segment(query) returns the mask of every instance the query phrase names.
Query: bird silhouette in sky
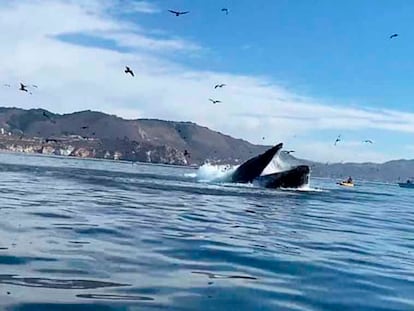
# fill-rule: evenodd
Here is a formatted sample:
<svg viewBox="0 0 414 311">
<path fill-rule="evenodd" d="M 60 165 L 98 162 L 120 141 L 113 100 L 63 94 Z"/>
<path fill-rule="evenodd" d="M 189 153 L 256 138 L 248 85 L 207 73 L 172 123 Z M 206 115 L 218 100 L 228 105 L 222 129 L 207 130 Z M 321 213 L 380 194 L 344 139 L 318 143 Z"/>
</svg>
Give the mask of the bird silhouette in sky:
<svg viewBox="0 0 414 311">
<path fill-rule="evenodd" d="M 21 91 L 28 92 L 27 87 L 27 86 L 22 83 L 20 83 L 20 87 L 19 90 Z"/>
<path fill-rule="evenodd" d="M 209 101 L 210 101 L 214 104 L 221 103 L 221 101 L 219 100 L 215 100 L 210 98 Z"/>
<path fill-rule="evenodd" d="M 130 74 L 133 78 L 135 76 L 134 73 L 130 68 L 131 67 L 126 66 L 124 71 L 126 74 Z"/>
<path fill-rule="evenodd" d="M 229 10 L 226 8 L 222 8 L 221 11 L 226 13 L 227 16 L 229 14 Z"/>
<path fill-rule="evenodd" d="M 334 143 L 334 146 L 336 146 L 339 141 L 340 143 L 341 139 L 341 135 L 339 135 L 336 139 Z"/>
<path fill-rule="evenodd" d="M 45 118 L 49 119 L 50 122 L 55 123 L 57 122 L 51 118 L 44 110 L 43 113 L 42 113 L 44 117 L 47 117 Z"/>
<path fill-rule="evenodd" d="M 397 33 L 392 34 L 389 38 L 391 39 L 395 38 L 399 36 Z"/>
<path fill-rule="evenodd" d="M 368 139 L 363 141 L 365 142 L 364 143 L 374 144 L 373 143 L 373 141 Z"/>
<path fill-rule="evenodd" d="M 178 16 L 182 15 L 187 14 L 190 12 L 188 11 L 181 11 L 167 10 L 171 13 L 176 15 L 174 16 Z"/>
<path fill-rule="evenodd" d="M 217 84 L 213 87 L 216 89 L 218 88 L 222 88 L 227 85 L 225 84 Z"/>
</svg>

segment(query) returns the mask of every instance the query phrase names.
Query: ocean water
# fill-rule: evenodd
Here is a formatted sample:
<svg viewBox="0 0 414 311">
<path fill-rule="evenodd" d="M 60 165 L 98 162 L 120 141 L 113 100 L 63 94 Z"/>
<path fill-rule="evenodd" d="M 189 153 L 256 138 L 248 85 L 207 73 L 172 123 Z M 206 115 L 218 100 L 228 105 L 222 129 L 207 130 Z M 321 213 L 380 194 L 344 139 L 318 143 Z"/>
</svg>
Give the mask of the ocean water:
<svg viewBox="0 0 414 311">
<path fill-rule="evenodd" d="M 332 180 L 312 179 L 309 190 L 295 191 L 291 190 L 275 191 L 246 186 L 198 181 L 196 171 L 192 169 L 158 165 L 133 165 L 129 163 L 8 154 L 0 154 L 0 310 L 239 310 L 414 310 L 414 190 L 399 188 L 395 185 L 359 182 L 356 188 L 341 188 Z"/>
</svg>

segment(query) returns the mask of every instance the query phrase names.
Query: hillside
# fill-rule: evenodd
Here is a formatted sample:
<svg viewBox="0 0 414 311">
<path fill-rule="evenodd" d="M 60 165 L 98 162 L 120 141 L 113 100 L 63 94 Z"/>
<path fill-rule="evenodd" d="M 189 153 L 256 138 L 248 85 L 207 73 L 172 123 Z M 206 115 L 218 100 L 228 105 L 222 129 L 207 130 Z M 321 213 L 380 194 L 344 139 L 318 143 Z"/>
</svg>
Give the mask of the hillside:
<svg viewBox="0 0 414 311">
<path fill-rule="evenodd" d="M 0 150 L 62 155 L 70 156 L 114 159 L 145 162 L 184 165 L 199 165 L 208 161 L 213 163 L 236 164 L 264 151 L 270 146 L 255 145 L 241 139 L 236 139 L 191 122 L 180 122 L 149 119 L 126 120 L 113 115 L 88 110 L 69 114 L 55 114 L 42 109 L 35 109 L 27 110 L 15 108 L 0 108 Z M 282 154 L 283 159 L 293 164 L 309 164 L 312 169 L 312 176 L 317 177 L 343 178 L 350 176 L 357 180 L 367 180 L 387 182 L 404 181 L 408 178 L 414 177 L 414 160 L 396 160 L 381 164 L 373 163 L 346 163 L 324 164 L 295 158 L 289 155 Z"/>
<path fill-rule="evenodd" d="M 113 115 L 88 110 L 69 114 L 55 114 L 42 109 L 25 110 L 16 108 L 0 108 L 0 127 L 2 131 L 0 142 L 0 149 L 29 152 L 48 153 L 101 158 L 115 158 L 124 160 L 189 165 L 197 165 L 207 161 L 229 163 L 237 163 L 263 151 L 267 147 L 254 145 L 246 141 L 228 136 L 190 122 L 178 122 L 148 119 L 126 120 Z"/>
<path fill-rule="evenodd" d="M 344 179 L 351 175 L 354 180 L 359 180 L 385 182 L 396 182 L 401 181 L 405 182 L 409 178 L 414 178 L 414 160 L 395 160 L 382 163 L 335 163 L 329 164 L 300 159 L 285 155 L 281 156 L 288 162 L 294 165 L 305 164 L 311 166 L 312 176 L 314 177 L 318 177 L 338 179 Z"/>
<path fill-rule="evenodd" d="M 357 180 L 362 180 L 386 182 L 390 182 L 405 181 L 409 178 L 414 178 L 414 160 L 394 160 L 382 164 L 372 163 L 338 163 L 329 165 L 317 163 L 312 165 L 312 176 L 319 177 L 344 178 L 351 176 Z"/>
</svg>

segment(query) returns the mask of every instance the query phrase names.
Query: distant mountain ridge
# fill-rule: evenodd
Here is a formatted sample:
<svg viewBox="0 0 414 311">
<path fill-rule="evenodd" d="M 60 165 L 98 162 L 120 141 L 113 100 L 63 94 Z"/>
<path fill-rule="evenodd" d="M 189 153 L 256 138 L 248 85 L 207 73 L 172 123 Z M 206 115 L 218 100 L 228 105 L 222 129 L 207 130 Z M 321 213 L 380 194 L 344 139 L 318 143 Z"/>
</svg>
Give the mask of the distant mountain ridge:
<svg viewBox="0 0 414 311">
<path fill-rule="evenodd" d="M 89 110 L 65 114 L 55 114 L 43 109 L 26 109 L 0 107 L 0 150 L 7 150 L 24 152 L 65 155 L 71 156 L 115 159 L 146 162 L 185 165 L 199 165 L 206 162 L 229 164 L 237 164 L 265 151 L 270 146 L 255 145 L 241 139 L 237 139 L 191 122 L 181 122 L 152 119 L 146 119 L 126 120 L 116 116 Z M 382 164 L 370 163 L 345 163 L 325 164 L 301 159 L 282 153 L 281 158 L 295 165 L 302 164 L 309 164 L 312 169 L 312 176 L 320 177 L 343 178 L 351 176 L 355 179 L 389 182 L 393 182 L 414 177 L 414 160 L 394 160 Z"/>
<path fill-rule="evenodd" d="M 236 139 L 191 122 L 180 122 L 149 119 L 126 120 L 116 116 L 89 110 L 65 114 L 55 114 L 43 109 L 33 109 L 27 110 L 16 108 L 0 108 L 0 127 L 5 131 L 28 138 L 64 138 L 76 136 L 86 138 L 96 151 L 89 154 L 99 154 L 99 150 L 111 153 L 118 152 L 120 159 L 135 161 L 154 162 L 163 162 L 173 164 L 200 164 L 206 161 L 229 163 L 237 163 L 265 150 L 268 147 L 255 145 L 241 139 Z M 93 145 L 94 140 L 100 147 Z"/>
<path fill-rule="evenodd" d="M 382 164 L 372 163 L 337 163 L 328 165 L 319 163 L 314 164 L 312 168 L 312 176 L 339 178 L 346 178 L 351 175 L 356 180 L 361 180 L 385 182 L 397 182 L 399 181 L 404 182 L 408 179 L 414 179 L 414 160 L 393 160 Z"/>
</svg>

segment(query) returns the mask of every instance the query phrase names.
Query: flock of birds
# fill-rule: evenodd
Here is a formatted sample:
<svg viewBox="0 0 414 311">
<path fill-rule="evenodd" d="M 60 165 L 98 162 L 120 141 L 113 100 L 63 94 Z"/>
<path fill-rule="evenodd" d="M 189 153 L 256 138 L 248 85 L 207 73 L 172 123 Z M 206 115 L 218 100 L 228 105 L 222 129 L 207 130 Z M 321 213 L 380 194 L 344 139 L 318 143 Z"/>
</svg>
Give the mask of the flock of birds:
<svg viewBox="0 0 414 311">
<path fill-rule="evenodd" d="M 336 139 L 334 143 L 334 146 L 338 145 L 336 144 L 342 141 L 341 135 L 339 135 Z M 372 144 L 375 142 L 371 141 L 373 140 L 367 139 L 363 141 L 363 143 L 368 144 Z M 391 35 L 390 34 L 389 39 L 392 39 L 397 37 L 400 35 L 397 33 L 395 33 Z"/>
<path fill-rule="evenodd" d="M 171 13 L 178 17 L 182 15 L 184 15 L 190 13 L 190 11 L 185 11 L 167 10 Z M 126 65 L 125 73 L 129 74 L 134 77 L 134 74 L 132 70 L 127 66 Z M 214 104 L 222 103 L 222 101 L 220 100 L 209 98 L 209 101 Z M 334 143 L 334 147 L 335 146 L 340 142 L 342 141 L 341 135 L 339 135 L 336 139 Z M 223 83 L 219 84 L 216 84 L 213 89 L 222 88 L 227 85 Z M 391 35 L 390 34 L 389 39 L 392 39 L 397 37 L 400 35 L 397 33 L 395 33 Z M 229 9 L 227 8 L 222 8 L 221 11 L 225 13 L 227 16 L 229 13 Z M 373 140 L 367 139 L 362 142 L 364 143 L 373 144 Z M 289 154 L 295 152 L 294 150 L 290 150 L 286 151 L 283 151 L 284 153 Z M 266 139 L 262 136 L 262 140 Z"/>
<path fill-rule="evenodd" d="M 25 92 L 32 95 L 32 88 L 37 89 L 38 87 L 36 84 L 26 85 L 20 82 L 19 91 Z M 191 13 L 189 11 L 185 11 L 167 10 L 169 12 L 177 17 Z M 125 66 L 125 71 L 124 69 L 125 74 L 132 76 L 130 77 L 135 77 L 133 70 L 129 66 Z M 209 98 L 208 100 L 213 104 L 223 103 L 221 100 Z M 214 89 L 221 89 L 227 85 L 223 83 L 214 85 Z M 334 142 L 334 147 L 343 140 L 340 134 Z M 52 119 L 49 115 L 43 112 L 43 116 L 48 119 L 53 123 L 56 123 L 56 121 Z M 398 33 L 394 33 L 388 37 L 390 39 L 398 38 L 399 34 Z M 222 8 L 221 11 L 227 15 L 229 14 L 229 8 Z M 362 142 L 368 144 L 373 144 L 373 140 L 367 139 Z M 289 154 L 295 152 L 294 150 L 290 150 L 282 152 Z M 9 84 L 4 84 L 4 86 L 9 88 L 12 86 Z M 185 149 L 185 156 L 189 155 L 188 151 Z M 88 129 L 88 125 L 81 128 L 84 129 Z M 262 137 L 262 140 L 265 140 L 265 137 Z"/>
<path fill-rule="evenodd" d="M 26 85 L 22 83 L 20 83 L 19 90 L 27 93 L 31 95 L 32 93 L 33 92 L 28 90 L 29 86 L 30 88 L 36 88 L 37 90 L 38 86 L 34 84 L 30 85 Z M 11 85 L 9 84 L 5 84 L 2 86 L 6 87 L 11 88 Z"/>
<path fill-rule="evenodd" d="M 125 74 L 128 74 L 132 76 L 133 77 L 135 77 L 135 75 L 133 71 L 129 66 L 125 66 L 125 71 L 124 69 Z M 220 84 L 216 84 L 214 87 L 214 89 L 222 88 L 226 86 L 226 84 L 222 83 Z M 214 104 L 222 103 L 222 101 L 210 98 L 209 97 L 209 101 L 213 103 Z M 187 12 L 177 12 L 177 14 L 184 14 Z M 174 10 L 173 12 L 175 12 Z"/>
<path fill-rule="evenodd" d="M 341 135 L 339 135 L 336 139 L 334 143 L 334 146 L 338 145 L 336 144 L 339 143 L 341 141 L 342 141 Z M 373 140 L 367 139 L 362 142 L 364 143 L 372 144 L 375 142 L 371 141 Z"/>
<path fill-rule="evenodd" d="M 183 15 L 190 13 L 189 11 L 183 11 L 167 10 L 171 13 L 178 17 L 178 16 Z M 225 13 L 226 13 L 227 16 L 229 13 L 229 9 L 227 8 L 222 8 L 221 11 Z"/>
</svg>

